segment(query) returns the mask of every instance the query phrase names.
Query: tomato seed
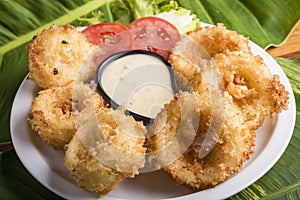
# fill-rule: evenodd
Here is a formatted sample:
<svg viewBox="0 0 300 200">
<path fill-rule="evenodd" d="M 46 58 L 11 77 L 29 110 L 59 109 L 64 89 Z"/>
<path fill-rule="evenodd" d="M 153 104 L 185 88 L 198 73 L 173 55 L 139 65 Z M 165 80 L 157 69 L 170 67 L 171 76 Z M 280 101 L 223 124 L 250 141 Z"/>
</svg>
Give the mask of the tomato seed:
<svg viewBox="0 0 300 200">
<path fill-rule="evenodd" d="M 158 34 L 163 40 L 170 41 L 170 39 L 169 35 L 165 29 L 158 28 L 160 29 L 158 29 Z"/>
</svg>

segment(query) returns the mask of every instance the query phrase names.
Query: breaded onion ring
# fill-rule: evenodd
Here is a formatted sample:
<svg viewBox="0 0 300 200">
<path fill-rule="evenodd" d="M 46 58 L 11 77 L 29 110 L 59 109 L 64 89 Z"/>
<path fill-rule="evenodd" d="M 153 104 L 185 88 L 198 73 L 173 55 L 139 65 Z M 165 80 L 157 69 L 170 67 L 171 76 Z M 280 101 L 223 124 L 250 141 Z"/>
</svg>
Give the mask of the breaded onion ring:
<svg viewBox="0 0 300 200">
<path fill-rule="evenodd" d="M 76 131 L 73 114 L 72 113 L 72 104 L 73 84 L 69 84 L 63 87 L 56 87 L 49 89 L 40 91 L 38 95 L 32 103 L 32 108 L 31 112 L 28 116 L 28 121 L 34 131 L 50 146 L 57 150 L 59 149 L 62 150 L 66 144 L 70 141 Z"/>
<path fill-rule="evenodd" d="M 28 66 L 30 71 L 29 78 L 35 82 L 39 87 L 45 89 L 53 87 L 62 86 L 71 81 L 80 80 L 84 81 L 90 78 L 96 68 L 96 67 L 93 61 L 93 57 L 97 50 L 96 46 L 88 42 L 87 38 L 81 33 L 76 30 L 76 28 L 70 25 L 63 25 L 58 27 L 53 25 L 48 29 L 44 30 L 41 34 L 35 36 L 32 42 L 28 46 Z"/>
<path fill-rule="evenodd" d="M 212 187 L 226 180 L 235 172 L 239 171 L 245 161 L 253 154 L 253 150 L 255 135 L 253 131 L 249 129 L 247 125 L 244 121 L 244 117 L 239 108 L 233 104 L 232 99 L 227 93 L 225 94 L 226 104 L 226 111 L 224 125 L 220 136 L 217 143 L 208 155 L 202 159 L 199 158 L 199 152 L 201 148 L 198 141 L 204 138 L 209 127 L 210 114 L 212 105 L 207 100 L 207 93 L 203 93 L 197 97 L 197 102 L 200 109 L 200 118 L 196 136 L 192 145 L 178 158 L 171 163 L 166 165 L 164 168 L 178 183 L 187 185 L 193 188 L 201 190 Z M 150 140 L 149 145 L 151 145 L 151 152 L 157 151 L 159 154 L 156 161 L 159 164 L 165 165 L 164 160 L 169 160 L 170 154 L 165 152 L 164 147 L 168 146 L 170 142 L 174 142 L 174 138 L 178 134 L 177 131 L 180 125 L 181 114 L 173 111 L 178 109 L 181 105 L 190 105 L 184 101 L 190 101 L 190 96 L 195 94 L 187 93 L 181 93 L 177 98 L 166 104 L 151 128 L 151 135 L 155 135 Z M 164 122 L 165 126 L 159 126 Z M 192 128 L 190 132 L 194 131 Z"/>
<path fill-rule="evenodd" d="M 139 173 L 138 169 L 144 166 L 145 160 L 145 154 L 146 150 L 143 146 L 145 139 L 146 130 L 141 122 L 137 122 L 130 116 L 125 116 L 124 110 L 114 110 L 107 108 L 103 108 L 96 113 L 96 116 L 92 117 L 78 128 L 77 132 L 71 141 L 67 146 L 65 157 L 65 163 L 76 184 L 81 187 L 96 193 L 101 196 L 105 195 L 117 186 L 118 183 L 128 177 L 132 178 Z"/>
<path fill-rule="evenodd" d="M 73 82 L 61 87 L 55 87 L 45 90 L 40 91 L 38 95 L 35 99 L 32 104 L 32 108 L 31 112 L 28 116 L 28 121 L 34 131 L 50 146 L 57 150 L 63 150 L 65 145 L 71 140 L 76 131 L 75 121 L 74 116 L 74 110 L 77 110 L 79 106 L 77 104 L 74 108 L 72 101 L 76 101 L 76 103 L 81 105 L 81 107 L 92 106 L 96 110 L 103 106 L 103 101 L 102 97 L 91 89 L 86 85 L 80 84 L 75 86 Z M 88 101 L 91 103 L 86 103 Z M 87 98 L 87 100 L 83 99 Z"/>
<path fill-rule="evenodd" d="M 267 116 L 272 116 L 279 113 L 283 110 L 287 109 L 289 95 L 279 80 L 279 76 L 276 75 L 272 76 L 268 68 L 264 63 L 261 57 L 253 55 L 248 44 L 248 39 L 238 34 L 234 31 L 227 30 L 224 25 L 219 24 L 215 27 L 208 27 L 202 28 L 190 33 L 179 42 L 175 46 L 170 56 L 170 61 L 176 73 L 184 77 L 191 87 L 193 91 L 201 92 L 207 90 L 207 84 L 202 76 L 202 71 L 205 70 L 206 66 L 213 63 L 218 70 L 220 78 L 224 84 L 225 90 L 233 97 L 234 101 L 242 110 L 245 114 L 245 118 L 250 128 L 254 130 L 261 126 Z"/>
<path fill-rule="evenodd" d="M 261 57 L 257 56 L 253 56 L 253 54 L 248 52 L 236 52 L 228 52 L 221 54 L 217 54 L 213 59 L 214 64 L 218 68 L 223 79 L 226 91 L 232 96 L 234 101 L 241 109 L 249 126 L 253 129 L 257 129 L 264 121 L 265 117 L 274 115 L 279 113 L 283 110 L 287 109 L 289 95 L 284 86 L 280 83 L 278 74 L 273 76 L 263 61 Z"/>
<path fill-rule="evenodd" d="M 223 24 L 219 23 L 216 26 L 212 27 L 206 26 L 208 27 L 200 27 L 195 31 L 188 33 L 188 36 L 198 43 L 198 44 L 208 52 L 211 57 L 213 57 L 217 54 L 226 52 L 227 51 L 244 51 L 249 52 L 250 48 L 248 44 L 249 40 L 242 35 L 238 34 L 236 31 L 228 30 L 226 28 Z"/>
<path fill-rule="evenodd" d="M 223 53 L 229 51 L 241 51 L 250 52 L 250 48 L 248 45 L 248 39 L 239 34 L 234 31 L 230 31 L 222 24 L 217 24 L 217 27 L 199 27 L 196 31 L 190 32 L 184 38 L 183 36 L 181 41 L 177 42 L 169 58 L 171 64 L 175 71 L 186 79 L 192 87 L 194 91 L 198 91 L 205 90 L 207 87 L 201 88 L 199 86 L 200 84 L 204 85 L 201 75 L 201 67 L 206 64 L 207 61 L 219 53 Z"/>
</svg>

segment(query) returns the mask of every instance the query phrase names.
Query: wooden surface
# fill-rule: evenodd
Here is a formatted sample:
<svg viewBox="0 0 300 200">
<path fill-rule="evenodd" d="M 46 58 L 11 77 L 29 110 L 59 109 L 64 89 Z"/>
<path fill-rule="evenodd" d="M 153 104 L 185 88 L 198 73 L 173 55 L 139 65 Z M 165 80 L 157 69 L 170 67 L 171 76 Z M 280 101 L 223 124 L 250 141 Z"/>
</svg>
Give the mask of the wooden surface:
<svg viewBox="0 0 300 200">
<path fill-rule="evenodd" d="M 272 47 L 266 51 L 270 54 L 274 57 L 280 57 L 290 59 L 295 59 L 300 58 L 300 21 L 299 21 L 294 28 L 292 32 L 287 39 L 281 46 L 277 47 Z"/>
</svg>

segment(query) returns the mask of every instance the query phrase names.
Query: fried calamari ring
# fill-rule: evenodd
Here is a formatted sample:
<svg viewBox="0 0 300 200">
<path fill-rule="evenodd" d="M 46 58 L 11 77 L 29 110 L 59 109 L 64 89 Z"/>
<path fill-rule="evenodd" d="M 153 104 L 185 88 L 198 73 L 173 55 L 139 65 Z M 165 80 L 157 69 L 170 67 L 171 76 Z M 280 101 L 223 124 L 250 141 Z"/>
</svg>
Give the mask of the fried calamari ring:
<svg viewBox="0 0 300 200">
<path fill-rule="evenodd" d="M 193 91 L 201 92 L 207 90 L 207 84 L 202 77 L 202 73 L 206 66 L 213 63 L 219 71 L 219 76 L 223 82 L 225 89 L 233 97 L 234 101 L 242 110 L 246 114 L 245 118 L 249 126 L 254 130 L 261 126 L 266 116 L 272 116 L 279 113 L 283 110 L 287 109 L 289 95 L 279 80 L 279 76 L 276 75 L 272 76 L 268 68 L 259 56 L 254 56 L 249 47 L 247 39 L 233 31 L 226 30 L 225 26 L 220 24 L 215 27 L 205 27 L 189 33 L 188 37 L 184 38 L 176 44 L 170 57 L 170 61 L 176 73 L 183 76 L 190 85 Z M 210 54 L 207 56 L 206 50 Z"/>
<path fill-rule="evenodd" d="M 73 84 L 69 84 L 63 87 L 56 87 L 49 89 L 40 91 L 38 95 L 32 103 L 32 108 L 31 112 L 28 116 L 28 121 L 34 131 L 50 146 L 57 150 L 59 149 L 63 149 L 65 144 L 69 142 L 73 136 L 76 130 L 74 122 L 74 118 L 72 112 L 72 100 Z"/>
<path fill-rule="evenodd" d="M 209 26 L 203 27 L 199 27 L 196 31 L 190 32 L 179 41 L 174 47 L 169 59 L 171 64 L 175 71 L 179 76 L 183 76 L 190 85 L 194 91 L 201 91 L 206 89 L 205 84 L 201 76 L 201 69 L 207 62 L 209 60 L 216 55 L 222 53 L 229 51 L 239 51 L 250 52 L 249 41 L 248 39 L 234 31 L 227 30 L 225 26 L 219 23 L 215 27 Z M 199 87 L 200 84 L 203 87 Z"/>
<path fill-rule="evenodd" d="M 130 116 L 125 116 L 123 109 L 115 110 L 107 108 L 103 108 L 96 113 L 96 116 L 87 121 L 78 128 L 77 132 L 71 141 L 67 146 L 65 157 L 65 163 L 76 184 L 81 187 L 96 193 L 101 196 L 105 195 L 117 186 L 118 183 L 128 177 L 132 178 L 139 173 L 138 169 L 144 166 L 145 160 L 145 154 L 146 150 L 143 146 L 145 139 L 146 130 L 141 122 L 137 122 Z"/>
<path fill-rule="evenodd" d="M 210 124 L 211 103 L 207 101 L 208 93 L 203 93 L 197 97 L 197 102 L 200 110 L 200 114 L 199 126 L 197 130 L 196 136 L 192 144 L 181 156 L 170 163 L 164 161 L 170 161 L 169 157 L 174 156 L 170 153 L 176 150 L 168 151 L 165 147 L 174 142 L 174 138 L 177 137 L 179 127 L 182 116 L 179 107 L 186 105 L 193 104 L 191 96 L 199 94 L 181 93 L 177 98 L 166 104 L 151 128 L 151 135 L 155 135 L 150 140 L 149 145 L 151 145 L 151 152 L 155 152 L 158 154 L 156 158 L 157 165 L 164 165 L 164 169 L 179 183 L 201 190 L 212 187 L 228 179 L 234 173 L 240 170 L 243 164 L 253 153 L 253 149 L 255 137 L 255 133 L 249 129 L 247 125 L 244 121 L 244 117 L 239 108 L 233 104 L 231 96 L 225 93 L 226 104 L 225 119 L 221 134 L 216 144 L 209 154 L 201 160 L 198 155 L 201 148 L 197 140 L 202 140 L 205 136 Z M 194 131 L 193 126 L 191 126 L 190 132 Z"/>
<path fill-rule="evenodd" d="M 30 71 L 29 78 L 35 82 L 39 87 L 45 89 L 53 87 L 62 86 L 71 81 L 80 80 L 84 81 L 90 78 L 95 70 L 96 67 L 93 61 L 93 57 L 97 50 L 96 46 L 88 42 L 88 41 L 84 35 L 76 30 L 76 28 L 70 25 L 63 25 L 58 27 L 53 25 L 48 29 L 44 30 L 41 34 L 35 36 L 32 42 L 28 46 L 28 66 Z"/>
<path fill-rule="evenodd" d="M 250 48 L 248 44 L 249 40 L 242 35 L 237 33 L 236 31 L 228 30 L 227 29 L 224 25 L 224 24 L 219 23 L 215 26 L 211 27 L 208 26 L 204 27 L 200 27 L 195 31 L 188 33 L 188 36 L 198 43 L 198 44 L 208 52 L 211 57 L 213 57 L 217 54 L 226 52 L 227 51 L 244 51 L 249 52 Z"/>
<path fill-rule="evenodd" d="M 287 109 L 288 103 L 289 95 L 284 86 L 280 82 L 278 74 L 273 76 L 263 61 L 261 57 L 255 56 L 251 53 L 245 52 L 239 52 L 226 52 L 225 53 L 216 55 L 213 59 L 214 64 L 218 68 L 223 79 L 226 91 L 232 96 L 234 101 L 241 109 L 249 126 L 253 129 L 257 129 L 264 121 L 265 117 L 274 115 L 279 113 L 283 110 Z"/>
<path fill-rule="evenodd" d="M 90 98 L 93 103 L 95 109 L 98 109 L 103 106 L 103 101 L 100 95 L 93 91 L 86 85 L 80 84 L 75 86 L 73 82 L 61 87 L 55 87 L 45 90 L 40 91 L 38 95 L 32 103 L 32 109 L 27 119 L 33 130 L 50 146 L 57 150 L 63 150 L 65 145 L 71 140 L 76 131 L 73 111 L 79 106 L 74 107 L 72 101 L 80 102 L 81 106 L 86 106 L 86 102 L 83 102 L 83 97 Z"/>
</svg>

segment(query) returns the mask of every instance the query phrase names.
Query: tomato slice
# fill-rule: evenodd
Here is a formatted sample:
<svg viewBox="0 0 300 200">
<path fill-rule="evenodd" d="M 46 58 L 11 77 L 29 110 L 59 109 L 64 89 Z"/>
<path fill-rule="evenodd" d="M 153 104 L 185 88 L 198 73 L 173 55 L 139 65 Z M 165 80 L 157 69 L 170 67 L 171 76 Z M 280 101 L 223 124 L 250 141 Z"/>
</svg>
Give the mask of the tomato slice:
<svg viewBox="0 0 300 200">
<path fill-rule="evenodd" d="M 121 52 L 119 51 L 130 50 L 132 47 L 132 38 L 130 33 L 127 27 L 121 24 L 113 22 L 102 22 L 104 23 L 95 24 L 88 27 L 81 32 L 86 35 L 87 38 L 90 42 L 100 46 L 100 48 L 102 48 L 104 53 L 100 55 L 96 59 L 96 64 L 98 64 L 107 57 L 114 53 Z"/>
<path fill-rule="evenodd" d="M 96 44 L 96 45 L 100 45 L 101 43 L 109 41 L 114 42 L 116 39 L 115 35 L 117 35 L 122 32 L 127 31 L 128 31 L 128 28 L 125 26 L 121 24 L 112 22 L 102 22 L 104 23 L 100 23 L 92 25 L 83 30 L 82 33 L 84 33 L 90 42 Z"/>
<path fill-rule="evenodd" d="M 142 49 L 152 51 L 157 53 L 161 55 L 167 59 L 175 43 L 180 40 L 180 34 L 176 27 L 167 21 L 163 19 L 156 17 L 144 17 L 136 20 L 131 23 L 128 27 L 132 34 L 132 49 Z"/>
</svg>

